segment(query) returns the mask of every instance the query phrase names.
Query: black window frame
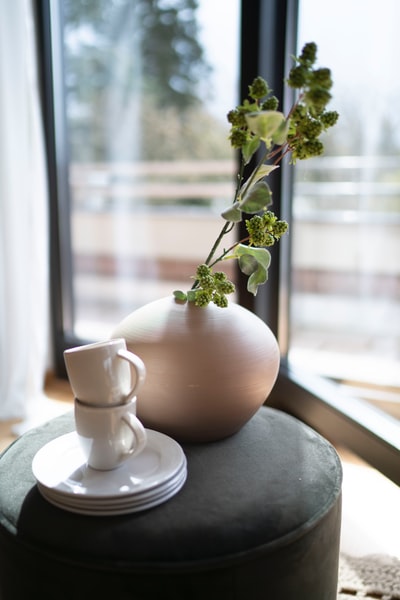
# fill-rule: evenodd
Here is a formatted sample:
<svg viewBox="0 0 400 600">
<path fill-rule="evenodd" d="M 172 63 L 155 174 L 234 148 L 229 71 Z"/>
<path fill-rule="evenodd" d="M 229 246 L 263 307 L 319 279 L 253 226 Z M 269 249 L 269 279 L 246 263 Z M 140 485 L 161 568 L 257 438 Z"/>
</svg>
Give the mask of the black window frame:
<svg viewBox="0 0 400 600">
<path fill-rule="evenodd" d="M 277 382 L 268 400 L 268 404 L 292 414 L 311 426 L 336 444 L 346 447 L 399 485 L 400 481 L 400 445 L 398 421 L 364 401 L 354 397 L 342 397 L 337 385 L 320 377 L 297 371 L 291 366 L 287 357 L 289 333 L 290 263 L 290 235 L 288 240 L 283 241 L 273 249 L 275 254 L 270 271 L 268 283 L 254 300 L 247 294 L 240 295 L 240 300 L 265 320 L 279 339 L 282 355 L 281 366 Z M 256 0 L 258 2 L 242 4 L 242 74 L 241 95 L 247 92 L 246 85 L 256 73 L 266 77 L 270 85 L 288 105 L 291 99 L 284 96 L 283 82 L 291 66 L 290 57 L 297 54 L 297 26 L 299 6 L 298 0 Z M 284 218 L 291 222 L 292 170 L 283 167 L 271 174 L 271 184 L 274 200 L 274 209 Z M 254 25 L 257 21 L 259 26 L 256 32 Z"/>
<path fill-rule="evenodd" d="M 290 274 L 290 235 L 288 240 L 273 248 L 273 259 L 268 282 L 254 299 L 246 292 L 244 279 L 238 282 L 239 302 L 257 314 L 266 321 L 280 341 L 282 358 L 278 380 L 268 400 L 268 404 L 294 415 L 320 432 L 334 443 L 343 445 L 376 468 L 396 483 L 400 485 L 400 440 L 396 438 L 397 421 L 365 402 L 356 398 L 342 398 L 336 385 L 320 378 L 293 370 L 287 358 L 289 322 Z M 66 331 L 72 331 L 73 315 L 72 274 L 72 259 L 69 224 L 70 201 L 68 183 L 68 155 L 62 75 L 63 71 L 62 56 L 57 45 L 61 30 L 60 13 L 63 4 L 58 0 L 41 0 L 36 4 L 39 39 L 39 56 L 42 72 L 43 113 L 45 126 L 50 200 L 50 248 L 53 365 L 56 375 L 66 377 L 63 356 L 65 348 L 86 342 L 66 335 Z M 247 95 L 247 86 L 254 76 L 260 74 L 266 78 L 278 97 L 283 98 L 286 106 L 291 98 L 284 96 L 284 79 L 291 65 L 291 56 L 296 54 L 297 21 L 299 6 L 298 0 L 241 0 L 241 45 L 239 98 Z M 274 198 L 274 210 L 290 222 L 292 184 L 290 170 L 284 166 L 272 174 L 270 180 Z"/>
</svg>

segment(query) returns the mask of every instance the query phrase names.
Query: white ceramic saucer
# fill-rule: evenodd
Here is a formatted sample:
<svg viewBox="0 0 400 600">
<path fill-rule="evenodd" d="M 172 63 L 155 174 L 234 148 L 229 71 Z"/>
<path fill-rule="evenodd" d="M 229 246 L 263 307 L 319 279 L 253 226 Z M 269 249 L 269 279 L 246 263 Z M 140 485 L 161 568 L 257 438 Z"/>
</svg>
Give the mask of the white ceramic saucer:
<svg viewBox="0 0 400 600">
<path fill-rule="evenodd" d="M 147 429 L 147 445 L 140 454 L 129 459 L 116 469 L 108 471 L 98 471 L 87 466 L 75 432 L 58 437 L 41 448 L 36 454 L 32 463 L 32 471 L 38 483 L 39 492 L 49 501 L 63 508 L 84 514 L 122 514 L 148 508 L 166 500 L 179 491 L 186 479 L 186 458 L 181 447 L 176 441 L 162 433 Z"/>
<path fill-rule="evenodd" d="M 44 486 L 39 482 L 37 483 L 39 491 L 48 499 L 71 506 L 91 508 L 112 508 L 137 505 L 140 505 L 153 500 L 159 496 L 168 492 L 173 489 L 185 479 L 187 473 L 186 462 L 174 477 L 162 484 L 147 491 L 136 494 L 118 496 L 111 498 L 107 497 L 105 498 L 99 497 L 95 498 L 79 495 L 70 495 L 60 494 L 55 490 Z"/>
<path fill-rule="evenodd" d="M 56 507 L 75 513 L 90 516 L 114 516 L 137 512 L 149 509 L 165 502 L 177 494 L 186 481 L 187 472 L 185 468 L 176 481 L 173 486 L 169 486 L 165 489 L 142 501 L 135 501 L 135 497 L 126 498 L 124 503 L 120 502 L 113 506 L 110 500 L 110 505 L 85 504 L 87 503 L 72 503 L 69 499 L 65 500 L 50 494 L 48 488 L 42 488 L 38 485 L 43 497 Z"/>
</svg>

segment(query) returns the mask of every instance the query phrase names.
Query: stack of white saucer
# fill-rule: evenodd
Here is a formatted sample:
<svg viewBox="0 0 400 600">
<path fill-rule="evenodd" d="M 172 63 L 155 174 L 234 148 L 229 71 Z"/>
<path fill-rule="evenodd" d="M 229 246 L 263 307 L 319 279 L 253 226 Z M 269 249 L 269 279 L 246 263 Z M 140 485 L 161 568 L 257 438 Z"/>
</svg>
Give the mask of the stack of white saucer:
<svg viewBox="0 0 400 600">
<path fill-rule="evenodd" d="M 32 468 L 42 495 L 53 505 L 76 513 L 90 515 L 118 515 L 145 510 L 162 503 L 174 496 L 183 486 L 187 477 L 186 458 L 180 445 L 173 439 L 159 432 L 147 429 L 147 445 L 141 453 L 125 461 L 119 468 L 108 471 L 101 471 L 88 467 L 75 432 L 58 437 L 41 448 L 34 457 Z"/>
<path fill-rule="evenodd" d="M 146 372 L 144 363 L 138 356 L 127 350 L 125 340 L 120 338 L 67 349 L 64 354 L 68 377 L 75 397 L 74 405 L 75 431 L 52 440 L 39 450 L 33 459 L 32 468 L 40 492 L 44 498 L 57 507 L 77 513 L 91 515 L 116 515 L 145 510 L 168 500 L 182 488 L 187 478 L 187 460 L 181 447 L 175 440 L 160 432 L 146 429 L 136 415 L 137 394 L 145 380 Z"/>
</svg>

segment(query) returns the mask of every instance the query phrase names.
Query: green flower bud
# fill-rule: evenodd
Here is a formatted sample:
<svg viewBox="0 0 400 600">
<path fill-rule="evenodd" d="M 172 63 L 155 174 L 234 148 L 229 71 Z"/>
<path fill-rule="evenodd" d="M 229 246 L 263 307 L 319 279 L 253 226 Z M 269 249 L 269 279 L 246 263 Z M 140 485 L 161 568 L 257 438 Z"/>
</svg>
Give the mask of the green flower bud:
<svg viewBox="0 0 400 600">
<path fill-rule="evenodd" d="M 275 239 L 273 235 L 269 233 L 265 233 L 263 243 L 260 245 L 265 246 L 271 246 L 275 243 Z"/>
<path fill-rule="evenodd" d="M 302 160 L 310 158 L 315 156 L 319 156 L 323 154 L 324 148 L 323 144 L 318 140 L 309 140 L 302 143 L 295 147 L 293 151 L 293 157 Z"/>
<path fill-rule="evenodd" d="M 234 109 L 236 110 L 231 110 L 227 115 L 227 120 L 233 125 L 237 127 L 246 127 L 246 122 L 244 112 L 238 109 Z"/>
<path fill-rule="evenodd" d="M 248 139 L 248 135 L 245 130 L 244 132 L 242 129 L 232 128 L 231 133 L 229 137 L 231 144 L 233 148 L 241 148 L 247 143 Z"/>
<path fill-rule="evenodd" d="M 245 223 L 246 228 L 249 235 L 249 244 L 256 247 L 265 245 L 264 242 L 265 235 L 263 218 L 259 215 L 255 215 L 250 219 L 246 220 Z"/>
<path fill-rule="evenodd" d="M 213 303 L 222 308 L 226 308 L 228 305 L 228 301 L 226 297 L 222 294 L 215 292 L 213 295 L 212 299 Z"/>
<path fill-rule="evenodd" d="M 205 307 L 211 302 L 212 298 L 212 294 L 210 294 L 210 293 L 200 289 L 200 290 L 196 291 L 195 300 L 195 305 L 199 307 Z"/>
<path fill-rule="evenodd" d="M 215 286 L 214 283 L 214 279 L 211 273 L 210 275 L 199 277 L 199 282 L 201 287 L 205 290 L 213 290 Z"/>
<path fill-rule="evenodd" d="M 271 211 L 267 211 L 262 215 L 263 226 L 270 230 L 274 225 L 276 223 L 277 219 L 276 215 Z"/>
<path fill-rule="evenodd" d="M 216 283 L 216 287 L 218 292 L 225 295 L 233 293 L 235 290 L 235 286 L 231 281 L 227 280 Z"/>
<path fill-rule="evenodd" d="M 304 143 L 300 140 L 293 139 L 290 144 L 292 155 L 293 160 L 296 161 L 297 159 L 302 160 L 306 159 L 308 158 L 305 147 Z"/>
<path fill-rule="evenodd" d="M 334 126 L 338 120 L 339 116 L 339 114 L 335 111 L 325 111 L 327 112 L 323 112 L 320 116 L 320 120 L 325 129 L 326 128 Z"/>
<path fill-rule="evenodd" d="M 328 91 L 323 88 L 319 87 L 314 87 L 309 90 L 305 95 L 305 99 L 306 103 L 310 106 L 310 110 L 312 110 L 317 113 L 322 113 L 325 107 L 331 99 L 331 95 Z"/>
<path fill-rule="evenodd" d="M 197 267 L 196 274 L 197 278 L 201 279 L 202 278 L 207 276 L 211 273 L 211 269 L 206 264 L 202 264 Z"/>
<path fill-rule="evenodd" d="M 251 236 L 250 234 L 249 240 L 249 244 L 250 246 L 261 247 L 265 245 L 265 235 L 263 231 L 259 231 L 261 232 L 253 232 Z"/>
<path fill-rule="evenodd" d="M 249 219 L 245 221 L 246 227 L 249 233 L 262 230 L 263 228 L 263 218 L 259 215 L 255 215 Z"/>
<path fill-rule="evenodd" d="M 305 44 L 300 55 L 299 60 L 300 63 L 303 64 L 310 66 L 315 63 L 317 55 L 317 47 L 315 43 L 314 42 L 310 42 L 310 43 Z"/>
<path fill-rule="evenodd" d="M 226 273 L 217 271 L 219 272 L 217 272 L 214 273 L 214 279 L 219 282 L 225 281 L 227 278 Z"/>
<path fill-rule="evenodd" d="M 283 220 L 278 220 L 274 225 L 273 233 L 274 237 L 279 239 L 279 238 L 287 232 L 289 227 L 287 222 Z"/>
<path fill-rule="evenodd" d="M 298 122 L 302 120 L 307 114 L 307 107 L 303 104 L 298 104 L 293 110 L 291 116 L 291 120 L 294 122 Z"/>
<path fill-rule="evenodd" d="M 249 96 L 254 99 L 261 99 L 269 93 L 269 88 L 267 82 L 261 77 L 259 76 L 254 79 L 253 83 L 249 87 Z"/>
<path fill-rule="evenodd" d="M 302 88 L 306 84 L 307 72 L 306 68 L 301 65 L 292 68 L 289 75 L 287 82 L 290 87 L 295 88 Z"/>
<path fill-rule="evenodd" d="M 333 83 L 331 76 L 331 71 L 327 68 L 321 68 L 312 72 L 312 77 L 310 85 L 315 85 L 320 86 L 326 89 L 330 89 L 332 87 Z"/>
<path fill-rule="evenodd" d="M 298 130 L 302 134 L 307 138 L 317 138 L 322 133 L 323 127 L 320 121 L 315 119 L 308 118 L 299 124 Z"/>
<path fill-rule="evenodd" d="M 324 148 L 323 144 L 320 140 L 314 139 L 316 140 L 308 140 L 305 144 L 306 150 L 308 154 L 308 158 L 315 156 L 319 156 L 323 154 L 324 150 Z"/>
<path fill-rule="evenodd" d="M 261 107 L 261 110 L 265 111 L 267 110 L 271 110 L 275 111 L 278 109 L 279 105 L 279 101 L 275 96 L 271 96 L 264 101 Z"/>
<path fill-rule="evenodd" d="M 235 286 L 231 281 L 227 279 L 226 273 L 222 272 L 214 272 L 214 283 L 216 291 L 221 294 L 229 294 L 235 292 Z"/>
</svg>

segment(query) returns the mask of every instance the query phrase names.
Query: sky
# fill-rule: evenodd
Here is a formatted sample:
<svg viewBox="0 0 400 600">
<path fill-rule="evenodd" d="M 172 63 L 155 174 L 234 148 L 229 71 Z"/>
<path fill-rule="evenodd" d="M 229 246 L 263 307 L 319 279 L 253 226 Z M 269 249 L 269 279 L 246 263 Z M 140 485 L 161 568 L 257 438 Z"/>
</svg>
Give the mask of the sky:
<svg viewBox="0 0 400 600">
<path fill-rule="evenodd" d="M 306 41 L 315 41 L 319 49 L 319 62 L 333 67 L 343 84 L 352 86 L 368 84 L 370 92 L 378 86 L 398 87 L 397 78 L 399 47 L 400 2 L 396 0 L 336 0 L 332 2 L 325 0 L 300 0 L 299 48 Z M 321 12 L 321 4 L 326 8 Z"/>
<path fill-rule="evenodd" d="M 361 118 L 366 152 L 373 153 L 375 145 L 382 139 L 382 121 L 391 121 L 393 137 L 400 138 L 400 119 L 397 107 L 400 101 L 400 83 L 398 77 L 398 64 L 400 53 L 400 37 L 399 33 L 400 13 L 400 2 L 396 0 L 324 0 L 300 0 L 299 49 L 308 41 L 315 41 L 318 46 L 318 65 L 331 67 L 334 82 L 332 106 L 342 114 L 352 106 L 356 112 L 354 119 Z M 322 3 L 326 10 L 320 11 Z M 342 127 L 339 120 L 338 128 Z"/>
<path fill-rule="evenodd" d="M 213 100 L 209 107 L 211 113 L 225 121 L 227 112 L 237 104 L 238 75 L 239 49 L 239 0 L 200 0 L 199 8 L 197 13 L 200 27 L 200 40 L 206 52 L 206 56 L 213 67 L 213 73 L 211 77 L 211 84 L 215 91 Z"/>
<path fill-rule="evenodd" d="M 336 83 L 337 94 L 354 93 L 364 94 L 363 101 L 376 108 L 373 90 L 384 89 L 396 95 L 400 87 L 397 77 L 400 42 L 399 28 L 400 18 L 400 0 L 316 0 L 300 0 L 299 49 L 306 41 L 315 41 L 319 47 L 318 64 L 331 67 Z M 217 116 L 226 114 L 236 100 L 238 79 L 239 35 L 239 0 L 200 0 L 198 14 L 201 30 L 201 38 L 207 56 L 214 68 L 212 83 L 215 93 L 210 109 Z"/>
</svg>

